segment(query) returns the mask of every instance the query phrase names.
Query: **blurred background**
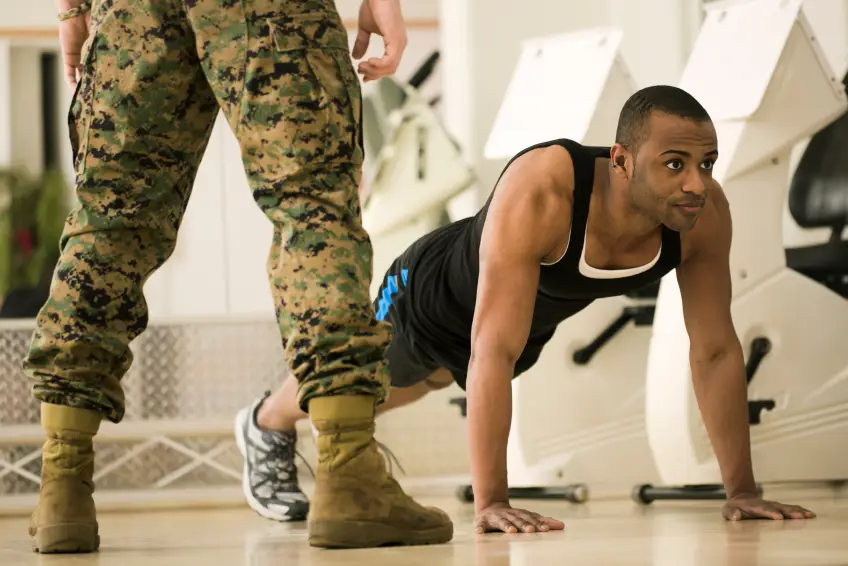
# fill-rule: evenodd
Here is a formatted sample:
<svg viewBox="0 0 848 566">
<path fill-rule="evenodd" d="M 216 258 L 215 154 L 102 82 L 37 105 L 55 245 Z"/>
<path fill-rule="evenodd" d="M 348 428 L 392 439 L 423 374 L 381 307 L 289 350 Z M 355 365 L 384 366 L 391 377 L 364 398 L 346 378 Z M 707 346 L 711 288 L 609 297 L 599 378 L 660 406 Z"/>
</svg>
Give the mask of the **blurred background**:
<svg viewBox="0 0 848 566">
<path fill-rule="evenodd" d="M 460 0 L 417 0 L 403 3 L 409 31 L 409 45 L 396 78 L 407 82 L 432 53 L 439 51 L 441 58 L 420 90 L 426 98 L 441 97 L 434 110 L 459 147 L 464 160 L 476 173 L 475 184 L 451 208 L 454 217 L 472 214 L 489 193 L 506 159 L 485 160 L 483 149 L 519 57 L 522 40 L 601 26 L 615 26 L 623 31 L 621 52 L 637 86 L 678 83 L 698 33 L 706 2 L 693 0 L 647 0 L 638 3 L 621 0 L 526 0 L 521 2 Z M 41 183 L 39 206 L 26 206 L 15 215 L 10 208 L 3 216 L 4 227 L 11 217 L 33 217 L 26 222 L 38 228 L 29 237 L 5 227 L 3 241 L 14 240 L 16 251 L 51 248 L 29 259 L 8 259 L 9 251 L 2 252 L 0 298 L 21 285 L 39 280 L 55 250 L 56 223 L 69 202 L 61 201 L 59 187 L 63 182 L 70 196 L 73 180 L 66 112 L 72 93 L 62 80 L 54 3 L 46 1 L 9 4 L 0 23 L 0 171 L 19 171 L 21 184 Z M 153 320 L 165 316 L 270 314 L 272 307 L 264 266 L 272 229 L 252 202 L 233 135 L 221 118 L 200 171 L 176 251 L 168 264 L 152 277 L 145 290 Z M 842 0 L 810 0 L 803 6 L 830 63 L 841 76 L 848 63 L 848 5 Z M 349 26 L 352 43 L 359 4 L 356 0 L 338 0 L 337 7 Z M 368 55 L 381 51 L 381 43 L 376 37 Z M 14 278 L 26 275 L 23 283 Z"/>
<path fill-rule="evenodd" d="M 366 167 L 362 190 L 365 222 L 375 242 L 374 288 L 389 262 L 415 238 L 444 223 L 474 214 L 489 194 L 509 156 L 486 151 L 510 88 L 522 92 L 515 80 L 527 43 L 557 37 L 550 45 L 577 45 L 581 32 L 614 43 L 603 72 L 622 81 L 618 86 L 602 81 L 588 90 L 573 68 L 580 50 L 548 65 L 543 72 L 563 88 L 545 93 L 553 117 L 557 105 L 581 107 L 610 127 L 571 130 L 562 121 L 561 137 L 588 138 L 599 144 L 613 144 L 614 122 L 624 98 L 636 89 L 655 84 L 680 84 L 688 72 L 688 84 L 699 85 L 693 54 L 709 13 L 746 3 L 699 0 L 412 0 L 403 2 L 410 42 L 395 78 L 365 85 Z M 102 493 L 180 491 L 185 501 L 212 496 L 238 502 L 241 464 L 231 438 L 230 423 L 238 409 L 265 389 L 275 388 L 285 376 L 265 266 L 273 228 L 252 200 L 235 137 L 220 116 L 198 175 L 175 253 L 144 287 L 152 326 L 133 346 L 138 358 L 126 380 L 128 412 L 122 439 L 104 436 Z M 0 18 L 0 306 L 0 416 L 0 509 L 29 509 L 38 480 L 38 410 L 19 367 L 58 255 L 58 238 L 74 195 L 67 118 L 71 92 L 63 81 L 54 1 L 7 2 Z M 649 442 L 646 421 L 646 364 L 652 338 L 650 322 L 615 338 L 638 357 L 628 358 L 605 346 L 592 368 L 572 361 L 572 351 L 596 338 L 622 312 L 621 302 L 607 302 L 581 320 L 583 336 L 564 329 L 523 396 L 516 384 L 516 419 L 536 431 L 510 444 L 522 452 L 510 455 L 510 466 L 527 471 L 527 482 L 566 483 L 591 478 L 627 490 L 639 477 L 658 482 L 657 441 Z M 745 68 L 768 72 L 768 90 L 750 95 L 763 103 L 756 112 L 736 117 L 720 103 L 737 99 L 749 85 L 720 84 L 706 108 L 727 123 L 771 125 L 756 135 L 783 139 L 775 154 L 791 158 L 779 175 L 776 205 L 742 212 L 743 219 L 773 212 L 780 231 L 739 236 L 739 249 L 752 258 L 750 239 L 772 234 L 782 262 L 784 246 L 818 245 L 831 239 L 832 224 L 804 223 L 791 213 L 786 190 L 813 135 L 839 116 L 841 109 L 792 130 L 779 119 L 817 102 L 795 97 L 810 68 L 791 58 L 794 51 L 815 48 L 824 82 L 841 82 L 848 69 L 848 0 L 806 0 L 798 13 L 806 27 L 789 29 L 796 17 L 772 37 L 754 11 L 745 12 L 752 30 L 747 39 L 739 23 L 727 37 L 718 29 L 697 56 L 706 76 L 719 78 L 721 66 L 750 53 L 765 53 L 763 61 L 748 61 Z M 455 487 L 467 474 L 462 392 L 453 387 L 380 421 L 378 433 L 402 463 L 409 482 L 420 480 Z M 838 400 L 833 419 L 846 422 L 845 365 L 839 358 L 817 378 Z M 359 1 L 336 0 L 353 45 Z M 794 407 L 791 387 L 779 380 L 770 394 L 779 408 Z M 770 318 L 743 323 L 746 347 L 769 327 Z M 728 152 L 751 166 L 779 158 L 767 153 L 746 158 L 733 141 Z M 610 375 L 633 382 L 619 402 L 607 402 L 616 393 Z M 775 14 L 802 3 L 755 0 Z M 773 330 L 773 348 L 789 344 L 788 333 Z M 774 85 L 796 85 L 790 98 L 781 98 Z M 706 442 L 699 427 L 688 424 L 694 444 Z M 718 142 L 743 139 L 728 125 Z M 828 147 L 845 147 L 844 126 Z M 715 467 L 709 467 L 696 481 L 715 481 Z M 311 438 L 305 433 L 300 450 L 310 459 Z M 380 54 L 383 44 L 375 37 L 368 54 Z M 755 267 L 733 271 L 748 282 Z M 833 327 L 825 341 L 830 345 L 842 328 Z M 796 298 L 783 295 L 763 310 Z M 529 137 L 541 125 L 527 123 Z M 694 449 L 698 462 L 711 459 Z M 611 452 L 601 460 L 600 445 Z M 597 469 L 584 463 L 594 456 Z M 814 318 L 811 329 L 825 324 Z"/>
</svg>

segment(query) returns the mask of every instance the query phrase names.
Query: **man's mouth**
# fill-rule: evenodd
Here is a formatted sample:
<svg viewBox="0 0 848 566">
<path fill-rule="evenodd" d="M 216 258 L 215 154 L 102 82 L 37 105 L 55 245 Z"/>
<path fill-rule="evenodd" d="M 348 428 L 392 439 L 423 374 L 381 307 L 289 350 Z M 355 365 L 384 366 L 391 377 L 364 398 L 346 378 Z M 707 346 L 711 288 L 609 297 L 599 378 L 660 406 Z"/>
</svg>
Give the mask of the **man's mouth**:
<svg viewBox="0 0 848 566">
<path fill-rule="evenodd" d="M 701 200 L 696 202 L 689 202 L 677 204 L 676 207 L 677 207 L 687 214 L 695 214 L 699 212 L 702 208 L 704 203 Z"/>
</svg>

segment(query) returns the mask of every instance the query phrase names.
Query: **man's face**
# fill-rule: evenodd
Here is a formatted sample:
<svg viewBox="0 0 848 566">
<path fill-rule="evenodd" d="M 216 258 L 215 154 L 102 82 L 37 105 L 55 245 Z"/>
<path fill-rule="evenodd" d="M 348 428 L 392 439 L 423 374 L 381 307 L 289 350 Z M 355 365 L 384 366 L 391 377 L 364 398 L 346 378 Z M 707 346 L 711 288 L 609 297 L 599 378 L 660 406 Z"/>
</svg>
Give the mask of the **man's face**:
<svg viewBox="0 0 848 566">
<path fill-rule="evenodd" d="M 645 137 L 628 165 L 631 169 L 630 192 L 631 202 L 646 215 L 676 231 L 687 231 L 693 227 L 705 204 L 709 188 L 712 184 L 712 167 L 718 157 L 716 132 L 711 121 L 698 122 L 654 112 L 649 119 Z"/>
</svg>

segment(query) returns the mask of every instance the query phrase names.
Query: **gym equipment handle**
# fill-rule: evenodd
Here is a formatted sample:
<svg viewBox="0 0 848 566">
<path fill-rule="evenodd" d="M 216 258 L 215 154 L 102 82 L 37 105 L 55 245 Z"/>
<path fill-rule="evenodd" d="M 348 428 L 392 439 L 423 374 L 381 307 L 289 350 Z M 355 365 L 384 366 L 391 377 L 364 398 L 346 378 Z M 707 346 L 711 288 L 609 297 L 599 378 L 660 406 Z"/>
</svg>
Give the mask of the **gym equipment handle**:
<svg viewBox="0 0 848 566">
<path fill-rule="evenodd" d="M 460 409 L 462 417 L 467 417 L 467 397 L 457 397 L 449 399 L 449 404 L 453 405 L 457 405 Z"/>
<path fill-rule="evenodd" d="M 771 411 L 775 409 L 777 403 L 773 400 L 754 400 L 752 401 L 748 401 L 748 419 L 749 425 L 756 425 L 761 424 L 761 415 L 763 411 Z"/>
<path fill-rule="evenodd" d="M 580 365 L 587 365 L 598 352 L 598 351 L 617 335 L 632 319 L 637 325 L 652 324 L 655 306 L 645 306 L 627 307 L 623 309 L 622 313 L 590 343 L 586 346 L 575 351 L 572 357 L 575 364 Z"/>
<path fill-rule="evenodd" d="M 428 58 L 416 71 L 409 81 L 410 86 L 417 90 L 429 77 L 432 73 L 440 57 L 440 52 L 437 50 L 432 53 Z"/>
<path fill-rule="evenodd" d="M 747 384 L 751 382 L 755 373 L 764 359 L 771 350 L 771 343 L 769 339 L 764 337 L 757 337 L 752 342 L 750 355 L 746 365 L 746 374 Z"/>
</svg>

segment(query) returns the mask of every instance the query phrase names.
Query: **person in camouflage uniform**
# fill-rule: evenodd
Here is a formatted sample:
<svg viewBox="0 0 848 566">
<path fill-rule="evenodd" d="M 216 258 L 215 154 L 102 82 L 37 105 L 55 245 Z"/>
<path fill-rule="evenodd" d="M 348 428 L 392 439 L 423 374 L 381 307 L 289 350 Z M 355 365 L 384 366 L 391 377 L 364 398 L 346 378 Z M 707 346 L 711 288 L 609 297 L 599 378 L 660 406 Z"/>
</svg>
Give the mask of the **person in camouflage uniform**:
<svg viewBox="0 0 848 566">
<path fill-rule="evenodd" d="M 309 413 L 317 436 L 319 462 L 309 522 L 310 544 L 331 547 L 442 543 L 452 539 L 453 524 L 443 511 L 418 505 L 389 476 L 373 437 L 375 407 L 384 401 L 389 381 L 382 356 L 390 337 L 389 327 L 377 321 L 369 295 L 372 251 L 369 237 L 361 226 L 358 193 L 363 156 L 360 83 L 349 55 L 347 32 L 332 0 L 85 0 L 59 0 L 60 30 L 67 81 L 76 88 L 69 115 L 78 200 L 66 222 L 49 299 L 42 308 L 24 369 L 35 382 L 33 394 L 40 401 L 45 434 L 40 498 L 29 527 L 38 552 L 92 552 L 100 546 L 93 496 L 93 439 L 103 418 L 118 423 L 125 413 L 121 380 L 132 362 L 129 344 L 146 329 L 148 315 L 142 289 L 145 282 L 171 255 L 196 174 L 218 112 L 222 109 L 240 144 L 245 171 L 256 202 L 275 227 L 268 268 L 285 355 L 299 385 L 298 404 Z M 406 41 L 398 0 L 363 0 L 354 57 L 363 57 L 370 32 L 385 36 L 386 57 L 361 61 L 359 69 L 367 81 L 394 73 Z"/>
</svg>

